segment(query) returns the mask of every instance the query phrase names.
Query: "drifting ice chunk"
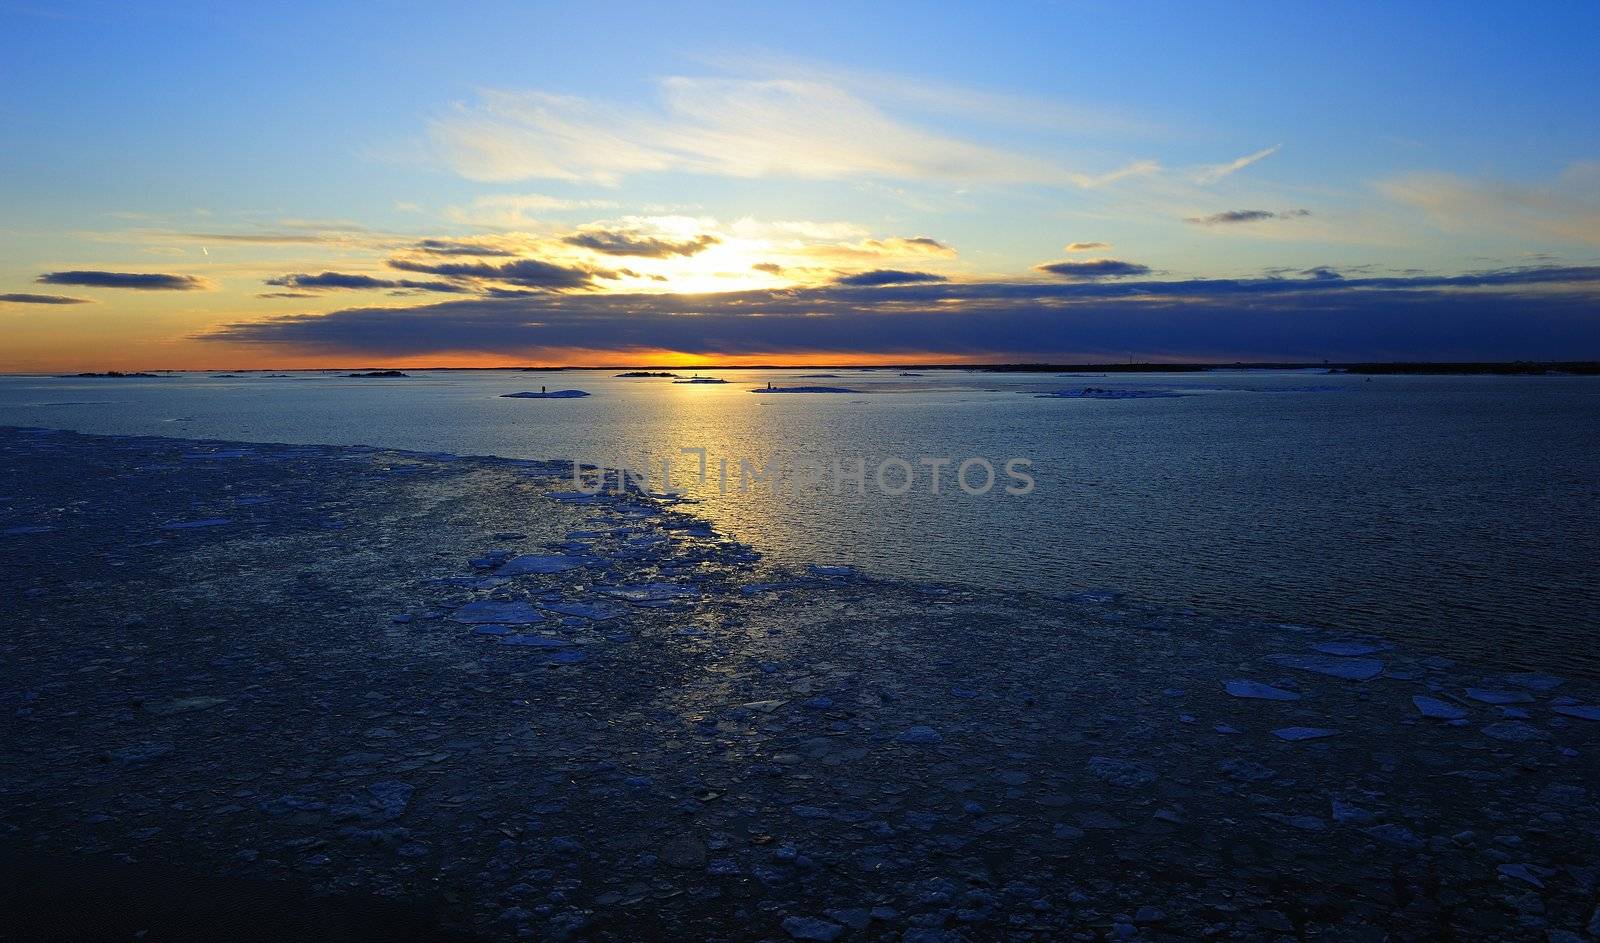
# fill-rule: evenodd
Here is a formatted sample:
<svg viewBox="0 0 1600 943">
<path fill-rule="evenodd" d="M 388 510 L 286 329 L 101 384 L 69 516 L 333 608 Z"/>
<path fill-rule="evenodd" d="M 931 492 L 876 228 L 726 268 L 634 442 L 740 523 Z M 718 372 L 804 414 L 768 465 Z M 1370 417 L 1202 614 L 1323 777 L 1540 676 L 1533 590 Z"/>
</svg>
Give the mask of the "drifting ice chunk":
<svg viewBox="0 0 1600 943">
<path fill-rule="evenodd" d="M 807 568 L 811 575 L 824 578 L 848 578 L 856 575 L 854 567 L 846 565 L 826 565 L 810 564 Z"/>
<path fill-rule="evenodd" d="M 1383 670 L 1383 663 L 1375 659 L 1318 656 L 1274 655 L 1265 659 L 1276 665 L 1348 680 L 1365 681 L 1380 675 Z"/>
<path fill-rule="evenodd" d="M 895 738 L 898 742 L 910 744 L 935 744 L 941 742 L 942 737 L 934 728 L 926 726 L 913 726 L 904 731 Z"/>
<path fill-rule="evenodd" d="M 1465 718 L 1467 714 L 1466 710 L 1439 699 L 1421 695 L 1415 695 L 1412 699 L 1415 706 L 1425 717 L 1444 720 L 1457 720 Z"/>
<path fill-rule="evenodd" d="M 1230 680 L 1225 683 L 1225 690 L 1229 695 L 1240 698 L 1285 701 L 1298 701 L 1301 696 L 1297 693 L 1274 687 L 1264 683 L 1248 680 Z"/>
<path fill-rule="evenodd" d="M 554 603 L 541 605 L 542 609 L 562 615 L 576 617 L 598 621 L 613 619 L 622 614 L 618 611 L 598 604 L 584 603 Z"/>
<path fill-rule="evenodd" d="M 1273 735 L 1283 740 L 1293 742 L 1331 737 L 1337 735 L 1338 731 L 1332 729 L 1300 726 L 1291 726 L 1272 730 Z"/>
<path fill-rule="evenodd" d="M 535 623 L 543 620 L 543 615 L 526 602 L 520 601 L 478 600 L 467 604 L 458 609 L 449 617 L 451 621 L 469 624 L 505 624 L 518 625 Z"/>
<path fill-rule="evenodd" d="M 1545 738 L 1547 734 L 1527 724 L 1513 720 L 1488 725 L 1482 728 L 1483 734 L 1495 739 L 1508 742 L 1527 742 L 1533 740 Z"/>
<path fill-rule="evenodd" d="M 584 566 L 591 562 L 591 558 L 585 557 L 554 554 L 529 554 L 514 557 L 507 561 L 495 571 L 495 575 L 504 577 L 515 576 L 558 573 Z"/>
<path fill-rule="evenodd" d="M 1500 705 L 1531 703 L 1535 699 L 1529 694 L 1522 691 L 1510 691 L 1491 689 L 1468 688 L 1466 692 L 1467 696 L 1473 699 L 1487 704 Z"/>
<path fill-rule="evenodd" d="M 1088 760 L 1089 770 L 1097 777 L 1118 786 L 1129 787 L 1136 787 L 1148 785 L 1157 779 L 1157 772 L 1147 765 L 1131 761 L 1095 755 Z"/>
<path fill-rule="evenodd" d="M 1600 721 L 1600 706 L 1588 705 L 1559 705 L 1552 708 L 1554 712 L 1564 715 L 1594 721 Z"/>
<path fill-rule="evenodd" d="M 570 647 L 572 643 L 562 639 L 535 635 L 504 635 L 499 640 L 501 645 L 538 648 L 565 648 Z"/>
<path fill-rule="evenodd" d="M 700 591 L 693 587 L 667 583 L 647 583 L 628 586 L 596 587 L 601 593 L 633 603 L 643 605 L 676 601 L 697 598 Z"/>
<path fill-rule="evenodd" d="M 1529 672 L 1506 675 L 1506 681 L 1518 686 L 1542 693 L 1547 692 L 1566 682 L 1561 677 L 1540 673 Z"/>
</svg>

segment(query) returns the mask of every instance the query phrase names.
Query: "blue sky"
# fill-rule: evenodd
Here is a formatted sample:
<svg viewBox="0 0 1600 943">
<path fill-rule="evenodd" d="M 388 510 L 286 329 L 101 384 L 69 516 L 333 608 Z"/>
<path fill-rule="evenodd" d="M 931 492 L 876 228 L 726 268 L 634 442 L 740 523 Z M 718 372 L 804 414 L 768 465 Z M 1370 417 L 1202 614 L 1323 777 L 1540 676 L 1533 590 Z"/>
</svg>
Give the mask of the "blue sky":
<svg viewBox="0 0 1600 943">
<path fill-rule="evenodd" d="M 615 360 L 793 355 L 1093 356 L 1114 346 L 1165 358 L 1311 355 L 1287 333 L 1227 319 L 1242 303 L 1205 292 L 1153 291 L 1210 319 L 1198 332 L 1127 317 L 1126 295 L 1100 292 L 1093 317 L 1131 322 L 1115 346 L 1051 286 L 1342 275 L 1315 303 L 1351 311 L 1351 356 L 1488 356 L 1486 332 L 1409 329 L 1388 339 L 1360 327 L 1381 320 L 1370 278 L 1438 276 L 1535 267 L 1569 270 L 1569 279 L 1444 289 L 1483 312 L 1503 307 L 1496 349 L 1531 357 L 1594 340 L 1585 309 L 1600 252 L 1599 6 L 1583 4 L 1320 4 L 731 5 L 375 4 L 328 10 L 319 5 L 0 3 L 0 205 L 0 319 L 17 344 L 0 369 L 28 369 L 84 359 L 156 365 L 341 361 L 367 351 L 329 315 L 397 308 L 438 309 L 415 343 L 381 353 L 398 360 L 556 362 L 597 350 Z M 835 322 L 814 338 L 789 330 L 768 338 L 777 350 L 650 329 L 650 295 L 687 296 L 717 315 L 756 293 L 813 293 Z M 993 349 L 939 347 L 939 330 L 886 345 L 880 319 L 913 305 L 961 309 L 976 294 L 1011 305 Z M 582 342 L 582 320 L 556 335 L 474 330 L 485 322 L 596 307 L 631 312 L 630 348 Z M 830 286 L 885 270 L 966 287 L 932 300 L 887 276 L 842 310 Z M 496 277 L 510 258 L 578 272 L 553 282 Z M 1043 306 L 1068 318 L 1043 350 L 1021 332 Z M 1381 303 L 1433 311 L 1435 283 Z M 1124 275 L 1042 265 L 1096 260 L 1126 263 Z M 159 289 L 93 273 L 181 276 Z M 418 244 L 455 239 L 449 270 Z M 1289 325 L 1305 303 L 1297 288 L 1278 307 Z M 327 272 L 366 279 L 299 279 Z"/>
</svg>

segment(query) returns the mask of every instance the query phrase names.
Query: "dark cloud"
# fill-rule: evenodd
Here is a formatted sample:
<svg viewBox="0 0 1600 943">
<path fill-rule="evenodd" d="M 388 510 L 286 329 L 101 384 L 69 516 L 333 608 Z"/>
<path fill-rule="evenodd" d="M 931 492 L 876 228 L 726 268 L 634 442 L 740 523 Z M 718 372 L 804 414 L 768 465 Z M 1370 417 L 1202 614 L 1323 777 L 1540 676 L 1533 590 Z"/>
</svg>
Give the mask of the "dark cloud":
<svg viewBox="0 0 1600 943">
<path fill-rule="evenodd" d="M 153 273 L 126 273 L 90 270 L 76 270 L 46 273 L 39 276 L 35 281 L 45 284 L 127 289 L 181 291 L 206 289 L 209 285 L 205 280 L 197 276 Z"/>
<path fill-rule="evenodd" d="M 639 233 L 631 230 L 587 230 L 564 237 L 565 243 L 607 255 L 656 258 L 667 258 L 673 256 L 693 256 L 721 242 L 717 235 L 703 234 L 688 240 L 676 241 Z"/>
<path fill-rule="evenodd" d="M 1186 222 L 1201 225 L 1221 225 L 1252 222 L 1274 219 L 1290 219 L 1311 216 L 1311 211 L 1303 209 L 1296 209 L 1282 212 L 1274 212 L 1262 210 L 1234 210 L 1219 212 L 1208 216 L 1185 218 Z"/>
<path fill-rule="evenodd" d="M 413 244 L 415 250 L 435 255 L 456 255 L 490 257 L 507 257 L 515 255 L 514 251 L 467 240 L 437 239 L 425 239 Z"/>
<path fill-rule="evenodd" d="M 1150 268 L 1143 264 L 1111 259 L 1097 259 L 1081 261 L 1065 261 L 1036 265 L 1036 270 L 1066 278 L 1077 280 L 1090 280 L 1104 278 L 1118 278 L 1150 274 Z"/>
<path fill-rule="evenodd" d="M 266 280 L 265 284 L 300 289 L 345 289 L 358 290 L 381 289 L 409 289 L 445 293 L 470 293 L 469 288 L 454 283 L 402 279 L 396 280 L 378 278 L 359 274 L 325 271 L 318 274 L 290 274 Z"/>
<path fill-rule="evenodd" d="M 1073 252 L 1101 250 L 1106 250 L 1111 248 L 1110 244 L 1102 242 L 1074 242 L 1066 245 L 1064 251 Z"/>
<path fill-rule="evenodd" d="M 615 273 L 564 266 L 536 259 L 525 258 L 506 263 L 468 262 L 432 262 L 402 258 L 394 258 L 387 261 L 391 267 L 402 270 L 437 275 L 449 278 L 468 278 L 501 281 L 527 288 L 554 290 L 591 288 L 595 277 L 614 277 Z"/>
<path fill-rule="evenodd" d="M 782 266 L 775 263 L 765 262 L 767 263 L 756 263 L 752 265 L 752 270 L 761 271 L 773 275 L 780 275 L 784 270 Z"/>
<path fill-rule="evenodd" d="M 1450 276 L 1033 283 L 929 283 L 871 288 L 838 286 L 701 295 L 532 292 L 406 308 L 359 307 L 324 315 L 302 314 L 234 324 L 202 337 L 311 352 L 404 356 L 468 351 L 518 355 L 565 348 L 684 351 L 712 356 L 792 352 L 905 353 L 1021 359 L 1141 355 L 1225 360 L 1556 359 L 1600 357 L 1600 319 L 1593 317 L 1600 294 L 1600 266 L 1497 270 Z"/>
<path fill-rule="evenodd" d="M 305 292 L 287 291 L 281 292 L 272 292 L 258 293 L 255 297 L 266 299 L 304 299 L 318 297 L 314 294 Z"/>
<path fill-rule="evenodd" d="M 69 305 L 91 303 L 86 299 L 82 299 L 64 296 L 21 293 L 0 294 L 0 302 L 27 304 L 56 305 Z"/>
<path fill-rule="evenodd" d="M 1299 274 L 1307 278 L 1322 280 L 1335 280 L 1344 278 L 1343 274 L 1338 271 L 1326 266 L 1320 266 L 1309 269 L 1302 270 Z"/>
<path fill-rule="evenodd" d="M 946 277 L 938 274 L 923 272 L 881 269 L 841 276 L 835 279 L 836 284 L 848 286 L 867 287 L 927 283 L 940 283 L 948 281 Z"/>
</svg>

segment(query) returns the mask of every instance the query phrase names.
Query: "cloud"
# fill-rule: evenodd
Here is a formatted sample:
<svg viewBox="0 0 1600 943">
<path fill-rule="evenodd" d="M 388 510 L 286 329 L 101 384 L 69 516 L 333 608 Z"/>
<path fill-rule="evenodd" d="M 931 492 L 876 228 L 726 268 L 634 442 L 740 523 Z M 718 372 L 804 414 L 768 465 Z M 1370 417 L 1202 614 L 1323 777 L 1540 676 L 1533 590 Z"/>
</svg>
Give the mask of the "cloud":
<svg viewBox="0 0 1600 943">
<path fill-rule="evenodd" d="M 1405 277 L 1203 280 L 1046 283 L 992 282 L 933 283 L 880 287 L 829 286 L 705 295 L 549 294 L 453 301 L 408 308 L 370 307 L 236 323 L 201 336 L 214 341 L 267 345 L 292 351 L 397 357 L 454 352 L 492 352 L 518 358 L 546 350 L 604 347 L 616 351 L 679 351 L 707 356 L 823 352 L 874 354 L 916 353 L 1001 359 L 1046 359 L 1056 356 L 1152 356 L 1203 359 L 1570 359 L 1600 356 L 1600 320 L 1592 316 L 1600 289 L 1600 267 L 1547 267 Z"/>
<path fill-rule="evenodd" d="M 722 242 L 718 236 L 706 233 L 684 240 L 675 240 L 650 235 L 634 230 L 589 229 L 564 237 L 564 243 L 607 255 L 655 258 L 667 258 L 673 256 L 692 256 Z"/>
<path fill-rule="evenodd" d="M 1320 280 L 1333 280 L 1342 279 L 1344 276 L 1338 271 L 1326 266 L 1320 266 L 1309 269 L 1303 270 L 1299 274 L 1308 278 Z"/>
<path fill-rule="evenodd" d="M 880 269 L 841 276 L 835 279 L 836 284 L 851 286 L 881 286 L 905 284 L 947 282 L 946 276 L 923 272 Z"/>
<path fill-rule="evenodd" d="M 484 257 L 508 257 L 517 254 L 512 250 L 504 247 L 473 240 L 428 238 L 421 240 L 411 246 L 413 250 L 435 255 L 458 255 Z"/>
<path fill-rule="evenodd" d="M 1196 169 L 1191 176 L 1196 184 L 1207 185 L 1216 183 L 1238 171 L 1274 154 L 1280 149 L 1282 145 L 1275 145 L 1222 164 L 1208 165 Z"/>
<path fill-rule="evenodd" d="M 540 216 L 578 209 L 608 209 L 618 207 L 617 201 L 603 199 L 569 199 L 534 193 L 530 194 L 495 194 L 477 197 L 468 206 L 451 206 L 446 211 L 446 216 L 455 222 L 498 229 L 525 229 L 540 226 Z"/>
<path fill-rule="evenodd" d="M 1100 242 L 1075 242 L 1067 244 L 1064 248 L 1065 252 L 1077 252 L 1103 250 L 1108 250 L 1113 247 L 1108 243 Z"/>
<path fill-rule="evenodd" d="M 1183 220 L 1189 223 L 1208 226 L 1248 223 L 1277 219 L 1285 220 L 1312 216 L 1311 211 L 1304 209 L 1295 209 L 1282 212 L 1276 212 L 1261 210 L 1233 210 L 1220 212 L 1201 217 L 1190 217 Z"/>
<path fill-rule="evenodd" d="M 569 267 L 537 259 L 526 258 L 500 264 L 481 262 L 432 262 L 402 258 L 392 258 L 386 263 L 395 269 L 437 275 L 449 278 L 469 278 L 499 281 L 527 288 L 551 290 L 591 288 L 595 277 L 612 277 L 616 274 L 583 268 Z"/>
<path fill-rule="evenodd" d="M 768 263 L 755 263 L 750 267 L 754 270 L 764 272 L 775 276 L 783 273 L 784 269 L 781 265 L 774 263 L 766 262 Z"/>
<path fill-rule="evenodd" d="M 928 130 L 825 78 L 748 79 L 671 77 L 658 82 L 659 103 L 653 108 L 630 108 L 538 91 L 487 91 L 473 104 L 462 104 L 431 124 L 431 135 L 443 160 L 468 179 L 493 182 L 548 179 L 616 185 L 624 178 L 641 174 L 679 172 L 745 178 L 779 177 L 822 180 L 893 179 L 1040 183 L 1092 187 L 1159 169 L 1153 161 L 1136 161 L 1098 174 L 1067 167 L 1052 159 L 994 148 Z"/>
<path fill-rule="evenodd" d="M 87 270 L 44 273 L 35 280 L 43 284 L 146 290 L 180 291 L 203 290 L 211 287 L 209 282 L 199 276 L 152 273 L 127 273 Z"/>
<path fill-rule="evenodd" d="M 325 271 L 318 274 L 290 274 L 265 280 L 268 285 L 302 289 L 340 289 L 363 290 L 400 288 L 445 293 L 467 293 L 471 290 L 458 284 L 431 281 L 382 279 L 366 275 Z M 272 297 L 283 297 L 282 293 Z"/>
<path fill-rule="evenodd" d="M 1440 173 L 1416 173 L 1377 183 L 1378 191 L 1390 199 L 1422 211 L 1433 225 L 1449 230 L 1474 233 L 1489 231 L 1588 245 L 1600 245 L 1600 161 L 1573 163 L 1552 180 L 1532 184 L 1470 178 Z"/>
<path fill-rule="evenodd" d="M 1151 269 L 1147 266 L 1142 264 L 1112 259 L 1096 259 L 1094 260 L 1076 261 L 1072 260 L 1040 264 L 1034 268 L 1039 271 L 1071 279 L 1118 278 L 1150 274 Z"/>
<path fill-rule="evenodd" d="M 914 237 L 893 237 L 881 240 L 866 240 L 864 245 L 871 248 L 880 249 L 889 254 L 924 254 L 943 257 L 954 257 L 958 254 L 955 249 L 947 244 L 933 238 L 922 236 Z"/>
<path fill-rule="evenodd" d="M 14 291 L 8 295 L 0 295 L 0 302 L 14 304 L 90 304 L 90 298 L 69 298 L 65 295 L 27 295 L 26 291 Z"/>
</svg>

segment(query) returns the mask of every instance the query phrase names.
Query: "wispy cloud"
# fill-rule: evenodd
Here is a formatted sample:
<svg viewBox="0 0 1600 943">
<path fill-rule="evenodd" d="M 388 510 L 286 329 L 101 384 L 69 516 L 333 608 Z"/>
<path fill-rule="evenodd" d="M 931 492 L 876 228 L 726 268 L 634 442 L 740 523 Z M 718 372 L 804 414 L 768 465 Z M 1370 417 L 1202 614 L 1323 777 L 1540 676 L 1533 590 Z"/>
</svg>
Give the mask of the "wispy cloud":
<svg viewBox="0 0 1600 943">
<path fill-rule="evenodd" d="M 595 277 L 614 277 L 614 273 L 600 272 L 592 269 L 564 265 L 532 258 L 523 258 L 503 263 L 481 262 L 438 262 L 405 258 L 391 258 L 387 264 L 400 270 L 431 274 L 452 278 L 467 278 L 488 280 L 526 288 L 557 291 L 592 287 Z"/>
<path fill-rule="evenodd" d="M 1108 250 L 1113 247 L 1108 243 L 1102 242 L 1074 242 L 1066 245 L 1063 250 L 1067 252 L 1078 252 L 1104 250 Z"/>
<path fill-rule="evenodd" d="M 208 281 L 198 276 L 175 274 L 151 273 L 132 273 L 91 270 L 74 270 L 41 274 L 35 281 L 45 284 L 158 291 L 181 291 L 202 290 L 212 287 Z"/>
<path fill-rule="evenodd" d="M 1311 211 L 1304 209 L 1295 209 L 1279 212 L 1254 209 L 1224 211 L 1204 216 L 1187 218 L 1183 221 L 1193 224 L 1208 226 L 1227 225 L 1260 222 L 1272 220 L 1287 220 L 1312 216 Z"/>
<path fill-rule="evenodd" d="M 1281 145 L 1274 145 L 1225 163 L 1212 165 L 1206 165 L 1196 169 L 1191 175 L 1191 179 L 1197 184 L 1206 185 L 1214 184 L 1243 169 L 1276 153 L 1281 149 Z"/>
<path fill-rule="evenodd" d="M 702 233 L 691 238 L 676 240 L 632 229 L 587 228 L 563 238 L 566 244 L 606 255 L 651 258 L 667 258 L 673 256 L 692 256 L 722 242 L 717 235 Z"/>
<path fill-rule="evenodd" d="M 862 94 L 820 78 L 751 79 L 671 77 L 658 82 L 659 103 L 653 108 L 631 108 L 537 91 L 485 91 L 475 103 L 460 105 L 431 125 L 433 140 L 445 162 L 470 179 L 497 182 L 543 179 L 589 182 L 613 186 L 628 176 L 671 171 L 744 178 L 779 177 L 834 180 L 877 179 L 1040 183 L 1091 188 L 1160 169 L 1154 161 L 1140 160 L 1098 172 L 1065 165 L 1055 158 L 992 147 L 932 130 L 889 112 Z"/>
<path fill-rule="evenodd" d="M 290 274 L 266 280 L 265 284 L 298 289 L 345 289 L 349 290 L 404 289 L 455 294 L 468 293 L 471 289 L 457 284 L 444 282 L 400 279 L 384 279 L 361 274 L 326 271 L 317 274 Z"/>
<path fill-rule="evenodd" d="M 0 302 L 20 304 L 55 305 L 72 305 L 90 303 L 88 299 L 82 299 L 66 296 L 23 293 L 0 294 Z"/>
<path fill-rule="evenodd" d="M 1390 199 L 1422 211 L 1433 224 L 1445 229 L 1463 232 L 1489 232 L 1538 237 L 1560 242 L 1600 245 L 1600 161 L 1573 163 L 1551 181 L 1533 184 L 1469 178 L 1443 173 L 1417 173 L 1378 182 L 1377 190 Z"/>
</svg>

